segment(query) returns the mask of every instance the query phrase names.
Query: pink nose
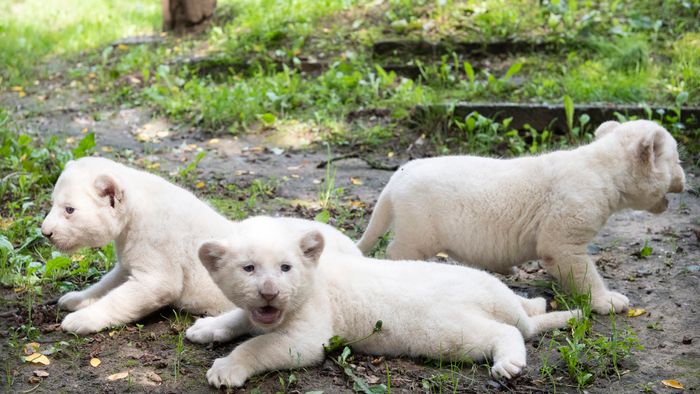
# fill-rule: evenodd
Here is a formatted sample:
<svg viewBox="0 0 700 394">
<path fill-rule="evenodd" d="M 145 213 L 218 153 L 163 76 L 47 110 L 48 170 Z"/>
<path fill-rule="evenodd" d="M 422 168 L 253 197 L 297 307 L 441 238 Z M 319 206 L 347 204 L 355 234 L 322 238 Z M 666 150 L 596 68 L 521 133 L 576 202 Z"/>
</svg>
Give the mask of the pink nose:
<svg viewBox="0 0 700 394">
<path fill-rule="evenodd" d="M 279 293 L 279 291 L 273 293 L 261 292 L 260 291 L 260 296 L 266 300 L 266 301 L 270 301 L 277 297 L 277 296 Z"/>
</svg>

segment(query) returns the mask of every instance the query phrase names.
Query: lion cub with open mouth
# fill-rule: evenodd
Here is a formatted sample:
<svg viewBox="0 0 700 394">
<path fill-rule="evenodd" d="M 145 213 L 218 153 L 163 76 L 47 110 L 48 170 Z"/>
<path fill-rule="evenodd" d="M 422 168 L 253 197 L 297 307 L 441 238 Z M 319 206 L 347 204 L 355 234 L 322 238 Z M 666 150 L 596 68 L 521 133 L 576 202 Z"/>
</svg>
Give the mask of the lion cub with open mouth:
<svg viewBox="0 0 700 394">
<path fill-rule="evenodd" d="M 366 231 L 357 245 L 365 253 L 369 252 L 380 236 L 392 226 L 394 237 L 386 251 L 390 259 L 427 259 L 442 251 L 461 262 L 498 272 L 508 273 L 511 267 L 533 259 L 541 259 L 546 270 L 566 287 L 586 294 L 590 289 L 592 309 L 599 313 L 620 312 L 628 307 L 629 299 L 620 293 L 608 290 L 587 253 L 586 247 L 612 213 L 628 208 L 660 213 L 668 207 L 667 193 L 681 193 L 686 179 L 678 157 L 676 141 L 664 128 L 651 121 L 634 121 L 624 123 L 606 122 L 597 129 L 595 142 L 576 149 L 507 160 L 468 156 L 437 157 L 409 162 L 396 172 L 380 195 Z"/>
<path fill-rule="evenodd" d="M 566 326 L 568 320 L 579 315 L 579 311 L 545 312 L 545 299 L 526 299 L 518 296 L 496 278 L 482 271 L 460 266 L 415 261 L 395 262 L 324 252 L 324 236 L 317 231 L 304 232 L 262 216 L 241 221 L 232 236 L 223 240 L 206 242 L 199 248 L 199 257 L 225 295 L 242 309 L 218 317 L 201 319 L 186 331 L 187 339 L 199 343 L 230 339 L 246 333 L 262 334 L 239 344 L 228 357 L 217 359 L 207 374 L 208 382 L 215 386 L 241 386 L 251 376 L 267 371 L 308 366 L 321 362 L 324 357 L 323 345 L 334 335 L 350 340 L 361 338 L 371 332 L 377 321 L 384 322 L 381 331 L 352 345 L 355 350 L 369 354 L 421 356 L 451 360 L 492 360 L 492 375 L 508 378 L 517 375 L 526 364 L 526 350 L 523 337 L 527 338 L 549 329 Z"/>
<path fill-rule="evenodd" d="M 199 245 L 205 240 L 220 238 L 229 235 L 237 223 L 228 220 L 191 193 L 153 174 L 135 169 L 104 158 L 87 157 L 68 162 L 56 183 L 52 196 L 53 204 L 41 227 L 42 232 L 60 251 L 71 251 L 79 247 L 101 247 L 114 240 L 118 262 L 99 282 L 81 291 L 68 292 L 57 301 L 60 308 L 73 311 L 64 318 L 61 327 L 65 331 L 83 334 L 99 331 L 111 325 L 130 323 L 166 305 L 172 305 L 193 313 L 214 315 L 231 310 L 234 306 L 212 281 L 210 276 L 198 260 L 197 253 Z M 331 251 L 360 254 L 353 241 L 333 227 L 318 222 L 293 218 L 276 218 L 275 220 L 301 229 L 321 231 L 329 241 Z"/>
</svg>

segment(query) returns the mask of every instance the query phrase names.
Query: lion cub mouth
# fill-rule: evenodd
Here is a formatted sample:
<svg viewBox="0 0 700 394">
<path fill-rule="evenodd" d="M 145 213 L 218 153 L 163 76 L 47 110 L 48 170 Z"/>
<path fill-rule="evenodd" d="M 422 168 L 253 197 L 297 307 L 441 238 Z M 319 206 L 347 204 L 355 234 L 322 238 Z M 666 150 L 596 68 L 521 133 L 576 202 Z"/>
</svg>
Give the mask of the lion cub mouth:
<svg viewBox="0 0 700 394">
<path fill-rule="evenodd" d="M 281 315 L 281 310 L 269 305 L 268 306 L 252 309 L 251 314 L 252 318 L 257 322 L 263 324 L 272 324 L 276 322 L 280 319 Z"/>
</svg>

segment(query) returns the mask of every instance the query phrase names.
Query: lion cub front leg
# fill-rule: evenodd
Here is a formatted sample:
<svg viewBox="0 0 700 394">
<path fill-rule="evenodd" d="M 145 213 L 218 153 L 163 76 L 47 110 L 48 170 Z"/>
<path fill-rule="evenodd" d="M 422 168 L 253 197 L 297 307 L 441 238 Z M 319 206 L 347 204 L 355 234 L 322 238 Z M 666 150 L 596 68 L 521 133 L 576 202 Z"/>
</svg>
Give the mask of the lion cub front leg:
<svg viewBox="0 0 700 394">
<path fill-rule="evenodd" d="M 539 252 L 548 273 L 558 279 L 562 286 L 569 291 L 585 295 L 590 289 L 591 301 L 591 307 L 594 312 L 601 314 L 607 314 L 612 310 L 616 313 L 621 312 L 629 307 L 629 301 L 627 297 L 617 292 L 608 290 L 591 259 L 586 253 L 585 246 L 572 248 L 560 244 L 558 251 L 544 248 Z"/>
<path fill-rule="evenodd" d="M 235 308 L 232 310 L 224 313 L 218 316 L 198 318 L 194 325 L 187 329 L 186 336 L 189 341 L 196 343 L 204 344 L 214 342 L 225 342 L 245 334 L 252 334 L 255 330 L 249 320 L 245 311 L 239 308 Z"/>
<path fill-rule="evenodd" d="M 241 387 L 250 377 L 265 371 L 297 368 L 316 364 L 322 361 L 324 355 L 323 344 L 330 338 L 332 330 L 318 330 L 299 331 L 291 330 L 283 332 L 273 332 L 249 339 L 238 346 L 228 356 L 216 359 L 206 375 L 209 383 L 216 387 L 226 386 L 231 387 Z"/>
<path fill-rule="evenodd" d="M 116 287 L 125 282 L 128 276 L 128 272 L 117 263 L 114 268 L 104 275 L 100 281 L 81 291 L 72 291 L 65 294 L 58 300 L 58 304 L 59 308 L 70 311 L 75 311 L 86 307 L 95 302 Z"/>
</svg>

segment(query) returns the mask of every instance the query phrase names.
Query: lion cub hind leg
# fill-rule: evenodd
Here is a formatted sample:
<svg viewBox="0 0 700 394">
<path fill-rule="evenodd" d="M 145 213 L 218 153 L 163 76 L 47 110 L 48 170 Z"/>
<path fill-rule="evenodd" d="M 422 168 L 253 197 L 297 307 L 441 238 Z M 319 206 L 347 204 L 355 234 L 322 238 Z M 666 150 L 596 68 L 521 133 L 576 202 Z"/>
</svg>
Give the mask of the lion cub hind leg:
<svg viewBox="0 0 700 394">
<path fill-rule="evenodd" d="M 546 301 L 543 297 L 538 297 L 531 299 L 526 298 L 518 296 L 521 305 L 526 312 L 528 316 L 534 316 L 546 313 Z"/>
<path fill-rule="evenodd" d="M 527 339 L 533 336 L 553 329 L 566 327 L 569 320 L 573 318 L 579 319 L 582 315 L 581 311 L 577 309 L 573 310 L 567 311 L 559 311 L 530 316 L 531 323 L 531 328 L 528 333 L 523 333 Z"/>
<path fill-rule="evenodd" d="M 514 326 L 469 313 L 462 324 L 462 356 L 477 361 L 487 358 L 492 360 L 491 374 L 495 377 L 509 379 L 518 375 L 526 365 L 526 350 L 523 336 L 519 330 Z"/>
</svg>

